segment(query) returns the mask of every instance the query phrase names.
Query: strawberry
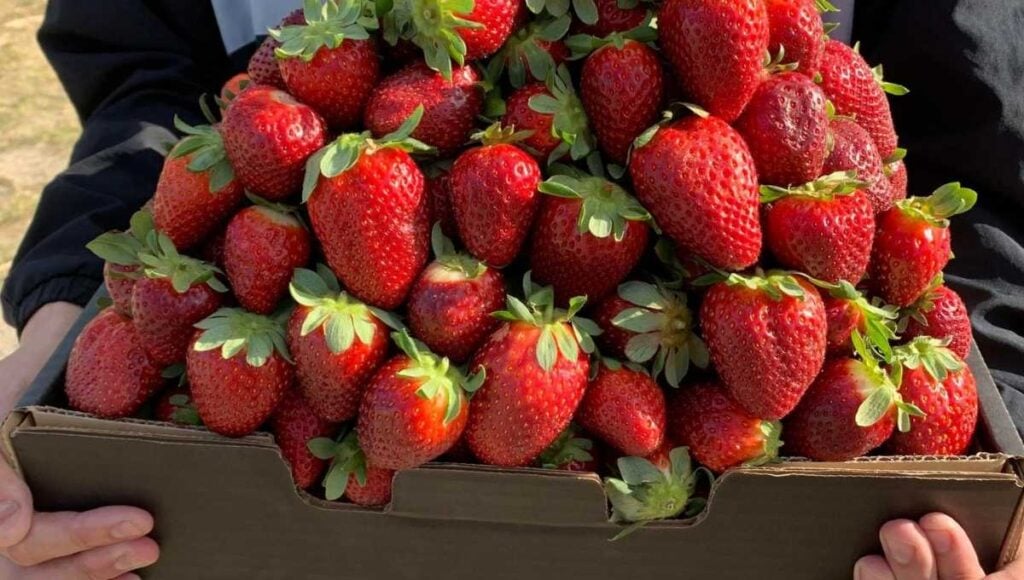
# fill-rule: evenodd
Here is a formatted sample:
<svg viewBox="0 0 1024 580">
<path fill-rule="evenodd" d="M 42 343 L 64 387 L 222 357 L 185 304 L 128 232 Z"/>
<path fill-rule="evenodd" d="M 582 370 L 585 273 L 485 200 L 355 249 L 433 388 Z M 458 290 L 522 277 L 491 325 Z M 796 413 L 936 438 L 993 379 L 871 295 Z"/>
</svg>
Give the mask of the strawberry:
<svg viewBox="0 0 1024 580">
<path fill-rule="evenodd" d="M 152 215 L 144 209 L 135 213 L 130 220 L 130 229 L 126 232 L 110 232 L 102 234 L 87 244 L 86 248 L 105 261 L 103 272 L 104 284 L 116 310 L 128 317 L 132 315 L 131 298 L 135 283 L 142 275 L 142 264 L 140 255 L 154 227 Z"/>
<path fill-rule="evenodd" d="M 219 95 L 221 100 L 226 103 L 230 102 L 236 96 L 254 83 L 248 73 L 243 72 L 234 75 L 226 81 L 222 87 Z"/>
<path fill-rule="evenodd" d="M 665 396 L 655 381 L 644 371 L 631 368 L 611 359 L 607 359 L 588 388 L 577 412 L 577 421 L 587 431 L 626 455 L 646 456 L 657 450 L 665 438 L 666 410 Z"/>
<path fill-rule="evenodd" d="M 947 348 L 963 361 L 971 350 L 972 334 L 971 325 L 967 310 L 960 296 L 953 290 L 941 283 L 941 275 L 935 281 L 939 284 L 934 288 L 927 291 L 913 304 L 904 310 L 902 323 L 906 326 L 901 338 L 907 340 L 923 336 L 928 336 L 949 341 Z"/>
<path fill-rule="evenodd" d="M 269 203 L 254 197 L 257 204 L 246 208 L 237 213 L 228 224 L 224 241 L 223 258 L 227 277 L 238 301 L 246 309 L 259 314 L 269 314 L 276 309 L 281 299 L 286 294 L 294 269 L 307 265 L 311 251 L 310 234 L 294 214 L 295 208 Z"/>
<path fill-rule="evenodd" d="M 758 86 L 745 110 L 734 125 L 744 138 L 755 161 L 760 183 L 782 186 L 804 184 L 817 178 L 821 173 L 827 151 L 826 143 L 829 123 L 824 92 L 807 76 L 794 72 L 784 72 L 769 77 Z"/>
<path fill-rule="evenodd" d="M 494 314 L 505 322 L 487 340 L 474 357 L 469 368 L 482 370 L 487 374 L 482 386 L 472 399 L 466 437 L 473 454 L 484 463 L 509 467 L 527 465 L 546 449 L 569 423 L 583 396 L 589 370 L 588 352 L 594 351 L 590 333 L 597 330 L 591 321 L 573 318 L 586 302 L 582 297 L 573 298 L 568 310 L 555 309 L 553 303 L 553 290 L 549 287 L 537 288 L 526 275 L 524 285 L 526 303 L 509 295 L 508 309 Z"/>
<path fill-rule="evenodd" d="M 615 33 L 624 33 L 643 25 L 648 15 L 647 9 L 637 2 L 630 2 L 623 0 L 594 0 L 597 16 L 596 22 L 588 24 L 578 19 L 574 21 L 573 32 L 584 34 L 599 38 L 604 38 Z"/>
<path fill-rule="evenodd" d="M 371 91 L 377 83 L 380 73 L 380 61 L 376 48 L 376 40 L 369 35 L 378 27 L 377 18 L 372 13 L 364 15 L 363 0 L 328 0 L 324 2 L 306 2 L 303 14 L 303 22 L 270 30 L 270 35 L 281 44 L 275 50 L 280 72 L 288 91 L 298 99 L 315 109 L 333 129 L 349 129 L 360 121 Z"/>
<path fill-rule="evenodd" d="M 133 321 L 147 353 L 153 362 L 162 366 L 167 366 L 184 360 L 196 323 L 215 312 L 224 302 L 222 295 L 228 291 L 217 277 L 219 270 L 204 262 L 179 254 L 168 238 L 153 231 L 148 246 L 139 256 L 144 265 L 143 277 L 135 282 L 132 294 Z"/>
<path fill-rule="evenodd" d="M 667 0 L 658 11 L 658 26 L 662 49 L 685 89 L 703 108 L 730 123 L 739 116 L 764 75 L 762 61 L 769 48 L 769 19 L 763 0 L 710 1 L 704 0 Z"/>
<path fill-rule="evenodd" d="M 373 466 L 367 464 L 365 455 L 360 446 L 357 434 L 354 430 L 335 441 L 327 438 L 319 438 L 311 440 L 308 446 L 311 453 L 318 459 L 331 462 L 323 483 L 326 499 L 333 501 L 343 497 L 358 505 L 370 507 L 380 507 L 390 502 L 392 482 L 394 471 Z"/>
<path fill-rule="evenodd" d="M 740 134 L 719 118 L 692 116 L 640 136 L 630 159 L 629 168 L 637 197 L 652 214 L 663 231 L 679 245 L 681 250 L 697 255 L 717 267 L 728 270 L 748 268 L 757 261 L 762 244 L 759 217 L 756 167 L 749 151 Z"/>
<path fill-rule="evenodd" d="M 666 380 L 672 387 L 678 387 L 688 372 L 691 363 L 701 369 L 707 368 L 709 357 L 706 345 L 696 333 L 693 315 L 687 305 L 687 295 L 664 286 L 635 281 L 620 284 L 616 293 L 599 304 L 593 315 L 602 332 L 597 340 L 606 354 L 619 358 L 625 358 L 637 364 L 652 364 L 652 376 L 658 378 L 663 372 Z"/>
<path fill-rule="evenodd" d="M 498 270 L 490 268 L 468 255 L 456 252 L 453 243 L 441 233 L 439 225 L 435 225 L 432 236 L 432 243 L 436 258 L 419 276 L 410 293 L 408 307 L 409 321 L 412 332 L 439 356 L 449 358 L 456 363 L 464 362 L 499 323 L 490 313 L 500 310 L 506 293 L 504 278 Z"/>
<path fill-rule="evenodd" d="M 372 91 L 364 116 L 365 126 L 377 137 L 382 137 L 397 130 L 406 119 L 419 107 L 424 107 L 423 119 L 412 133 L 412 137 L 437 148 L 442 155 L 453 153 L 467 142 L 474 128 L 475 119 L 482 112 L 483 96 L 478 84 L 479 77 L 475 70 L 468 66 L 456 68 L 449 80 L 420 62 L 407 66 L 382 80 Z"/>
<path fill-rule="evenodd" d="M 891 190 L 891 197 L 894 203 L 907 197 L 908 191 L 908 179 L 906 166 L 902 158 L 889 162 L 884 166 L 883 170 L 889 182 Z M 906 151 L 901 149 L 897 149 L 897 155 L 905 155 Z"/>
<path fill-rule="evenodd" d="M 896 348 L 896 359 L 903 370 L 900 390 L 905 400 L 917 406 L 923 413 L 911 419 L 909 428 L 893 435 L 885 447 L 886 452 L 897 455 L 963 455 L 969 448 L 976 426 L 978 415 L 978 397 L 975 379 L 970 369 L 954 354 L 943 346 L 946 342 L 928 337 L 918 337 L 906 346 Z"/>
<path fill-rule="evenodd" d="M 174 423 L 180 425 L 188 425 L 197 426 L 201 425 L 201 421 L 192 403 L 189 388 L 182 386 L 177 386 L 165 390 L 156 403 L 154 411 L 154 418 L 159 421 Z"/>
<path fill-rule="evenodd" d="M 511 130 L 503 130 L 496 123 L 479 135 L 482 145 L 464 152 L 456 160 L 451 171 L 452 202 L 460 237 L 470 252 L 489 266 L 500 268 L 509 264 L 517 255 L 528 234 L 540 201 L 537 191 L 541 178 L 540 168 L 535 160 L 524 151 L 509 142 L 518 138 Z"/>
<path fill-rule="evenodd" d="M 870 135 L 853 120 L 842 118 L 835 118 L 830 121 L 829 132 L 832 147 L 826 159 L 822 171 L 825 175 L 843 171 L 855 171 L 857 179 L 868 184 L 865 190 L 876 213 L 889 209 L 893 203 L 891 185 L 883 172 L 882 160 Z"/>
<path fill-rule="evenodd" d="M 530 151 L 538 161 L 543 162 L 550 158 L 551 154 L 558 148 L 562 141 L 552 130 L 553 116 L 533 109 L 530 105 L 530 101 L 536 96 L 541 95 L 551 96 L 547 86 L 541 82 L 533 82 L 526 85 L 512 93 L 507 100 L 505 112 L 502 118 L 503 125 L 517 131 L 530 132 L 522 140 L 522 145 Z"/>
<path fill-rule="evenodd" d="M 139 276 L 139 267 L 121 265 L 106 261 L 103 268 L 104 285 L 112 301 L 114 308 L 123 315 L 131 317 L 131 297 L 135 283 Z"/>
<path fill-rule="evenodd" d="M 620 457 L 616 463 L 622 478 L 605 478 L 605 491 L 612 505 L 612 523 L 632 523 L 612 539 L 619 539 L 650 521 L 674 518 L 684 514 L 695 515 L 703 504 L 696 502 L 691 504 L 701 470 L 692 471 L 690 455 L 685 447 L 671 449 L 668 465 L 659 466 L 647 459 L 636 457 Z"/>
<path fill-rule="evenodd" d="M 568 68 L 561 64 L 554 74 L 549 75 L 542 91 L 534 83 L 517 91 L 510 98 L 501 124 L 519 131 L 533 131 L 522 140 L 532 151 L 537 159 L 542 161 L 546 159 L 549 164 L 568 155 L 573 160 L 583 159 L 594 149 L 595 143 L 582 102 L 576 94 Z"/>
<path fill-rule="evenodd" d="M 762 202 L 767 204 L 764 214 L 764 228 L 766 245 L 782 265 L 805 272 L 813 277 L 834 283 L 844 280 L 857 284 L 867 272 L 875 230 L 874 212 L 869 198 L 863 190 L 864 182 L 852 180 L 853 173 L 838 172 L 799 187 L 783 188 L 775 186 L 762 186 Z"/>
<path fill-rule="evenodd" d="M 774 273 L 747 277 L 733 274 L 709 288 L 701 306 L 700 319 L 712 362 L 731 397 L 749 413 L 766 420 L 781 419 L 794 409 L 822 367 L 825 356 L 827 325 L 823 302 L 817 290 L 804 280 L 784 273 Z"/>
<path fill-rule="evenodd" d="M 611 292 L 633 270 L 648 245 L 650 216 L 636 200 L 619 186 L 603 178 L 568 169 L 564 174 L 556 175 L 539 185 L 540 192 L 546 193 L 534 226 L 530 250 L 530 263 L 537 280 L 553 285 L 557 302 L 564 303 L 572 296 L 583 296 L 597 300 Z"/>
<path fill-rule="evenodd" d="M 871 265 L 871 278 L 880 295 L 888 302 L 900 306 L 908 306 L 918 299 L 930 286 L 933 280 L 945 267 L 951 256 L 949 217 L 968 211 L 976 203 L 977 193 L 956 183 L 950 183 L 940 187 L 927 197 L 912 197 L 902 201 L 878 216 Z"/>
<path fill-rule="evenodd" d="M 571 423 L 537 459 L 537 465 L 545 469 L 555 469 L 573 472 L 597 472 L 600 468 L 601 462 L 599 449 L 591 439 L 581 436 L 580 430 Z"/>
<path fill-rule="evenodd" d="M 268 35 L 252 55 L 248 64 L 247 71 L 253 83 L 284 90 L 286 87 L 278 65 L 278 61 L 275 52 L 281 44 L 272 36 Z M 303 9 L 296 9 L 284 18 L 278 26 L 278 28 L 290 25 L 299 25 L 305 22 Z"/>
<path fill-rule="evenodd" d="M 497 54 L 489 60 L 487 68 L 487 78 L 496 82 L 507 69 L 510 84 L 515 88 L 522 87 L 532 80 L 545 81 L 556 67 L 568 60 L 570 54 L 562 39 L 567 30 L 567 19 L 538 19 L 516 30 Z"/>
<path fill-rule="evenodd" d="M 322 247 L 328 263 L 353 295 L 370 304 L 383 308 L 395 308 L 402 304 L 416 277 L 427 261 L 430 229 L 423 175 L 407 151 L 426 150 L 426 146 L 410 136 L 423 114 L 423 108 L 418 108 L 400 129 L 382 139 L 372 139 L 368 133 L 343 135 L 311 158 L 303 191 L 303 200 L 307 202 L 314 232 Z"/>
<path fill-rule="evenodd" d="M 223 260 L 224 248 L 224 243 L 226 232 L 222 229 L 217 232 L 199 249 L 198 256 L 203 260 L 223 270 L 224 258 Z"/>
<path fill-rule="evenodd" d="M 873 304 L 849 282 L 843 280 L 835 285 L 830 285 L 823 295 L 827 324 L 827 352 L 831 355 L 849 355 L 853 352 L 852 333 L 857 331 L 866 336 L 869 343 L 886 357 L 891 356 L 890 342 L 896 339 L 895 329 L 899 311 L 895 306 L 880 305 L 876 298 Z"/>
<path fill-rule="evenodd" d="M 815 0 L 765 0 L 769 24 L 770 36 L 768 50 L 771 55 L 783 54 L 785 62 L 798 64 L 797 71 L 809 77 L 814 77 L 819 70 L 827 38 L 818 8 L 819 2 Z"/>
<path fill-rule="evenodd" d="M 142 341 L 131 320 L 112 308 L 101 312 L 87 324 L 75 341 L 68 360 L 65 386 L 70 408 L 108 418 L 127 417 L 136 413 L 145 401 L 164 385 L 161 368 L 148 359 Z"/>
<path fill-rule="evenodd" d="M 671 401 L 669 409 L 669 426 L 673 439 L 688 448 L 695 459 L 715 473 L 722 473 L 728 469 L 742 465 L 759 465 L 776 460 L 781 442 L 782 425 L 777 421 L 764 421 L 748 413 L 729 396 L 724 387 L 715 383 L 704 383 L 683 388 Z"/>
<path fill-rule="evenodd" d="M 297 192 L 302 184 L 304 165 L 308 157 L 325 145 L 327 130 L 323 120 L 312 108 L 297 101 L 286 92 L 256 85 L 236 97 L 227 109 L 220 127 L 227 156 L 235 170 L 238 181 L 250 192 L 272 201 L 281 200 Z"/>
<path fill-rule="evenodd" d="M 284 458 L 290 467 L 295 484 L 299 489 L 308 489 L 318 482 L 326 466 L 326 462 L 313 455 L 308 448 L 309 442 L 315 438 L 329 436 L 333 433 L 335 425 L 318 417 L 298 392 L 293 389 L 285 394 L 270 419 L 271 430 Z"/>
<path fill-rule="evenodd" d="M 294 373 L 281 324 L 270 318 L 232 308 L 223 308 L 195 325 L 198 329 L 186 357 L 187 375 L 190 381 L 194 405 L 205 426 L 212 432 L 231 437 L 242 437 L 250 434 L 268 419 L 293 383 Z"/>
<path fill-rule="evenodd" d="M 451 181 L 450 179 L 451 161 L 441 161 L 427 166 L 423 169 L 426 180 L 425 189 L 427 196 L 429 220 L 431 224 L 440 223 L 444 235 L 453 238 L 457 236 L 457 226 L 452 205 Z"/>
</svg>

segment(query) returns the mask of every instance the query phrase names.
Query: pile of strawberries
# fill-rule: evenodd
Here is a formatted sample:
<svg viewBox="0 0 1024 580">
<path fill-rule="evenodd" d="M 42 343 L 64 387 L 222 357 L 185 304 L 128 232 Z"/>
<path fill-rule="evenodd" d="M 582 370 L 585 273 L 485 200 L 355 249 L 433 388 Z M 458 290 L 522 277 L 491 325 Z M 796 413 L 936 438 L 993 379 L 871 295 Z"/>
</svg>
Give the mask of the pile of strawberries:
<svg viewBox="0 0 1024 580">
<path fill-rule="evenodd" d="M 963 454 L 971 444 L 978 408 L 974 378 L 964 362 L 972 336 L 964 304 L 940 277 L 951 255 L 948 218 L 971 208 L 977 194 L 954 182 L 925 197 L 907 197 L 907 177 L 885 94 L 907 91 L 882 79 L 854 49 L 828 38 L 818 10 L 833 10 L 824 0 L 665 0 L 655 5 L 622 0 L 393 0 L 309 0 L 268 36 L 245 73 L 225 86 L 207 126 L 176 125 L 185 136 L 169 153 L 151 204 L 122 232 L 104 234 L 89 247 L 106 261 L 105 280 L 112 302 L 80 335 L 67 365 L 67 395 L 72 408 L 110 418 L 147 414 L 240 438 L 268 424 L 302 489 L 323 485 L 326 497 L 373 506 L 389 502 L 392 473 L 435 460 L 596 471 L 605 474 L 616 520 L 637 522 L 692 513 L 703 474 L 772 461 L 780 454 L 837 462 L 868 454 Z"/>
</svg>

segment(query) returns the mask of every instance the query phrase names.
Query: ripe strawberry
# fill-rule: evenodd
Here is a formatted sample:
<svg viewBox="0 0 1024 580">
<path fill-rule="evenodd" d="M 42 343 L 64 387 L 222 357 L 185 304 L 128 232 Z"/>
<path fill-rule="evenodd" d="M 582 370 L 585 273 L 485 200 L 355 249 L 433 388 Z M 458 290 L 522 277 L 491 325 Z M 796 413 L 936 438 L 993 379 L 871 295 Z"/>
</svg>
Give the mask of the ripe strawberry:
<svg viewBox="0 0 1024 580">
<path fill-rule="evenodd" d="M 326 130 L 324 122 L 312 108 L 297 101 L 287 93 L 266 87 L 252 87 L 236 97 L 225 112 L 220 128 L 228 158 L 235 169 L 236 177 L 249 192 L 273 201 L 279 201 L 297 192 L 303 181 L 303 171 L 306 160 L 326 143 Z"/>
<path fill-rule="evenodd" d="M 507 100 L 505 113 L 502 118 L 502 124 L 516 131 L 529 132 L 521 141 L 522 145 L 530 151 L 538 161 L 545 162 L 559 146 L 563 141 L 552 131 L 553 115 L 539 112 L 530 106 L 530 102 L 535 96 L 542 95 L 551 96 L 547 86 L 541 82 L 533 82 L 526 85 L 512 93 Z"/>
<path fill-rule="evenodd" d="M 688 372 L 691 363 L 702 369 L 707 367 L 709 356 L 706 345 L 695 332 L 695 323 L 685 294 L 662 286 L 636 281 L 630 281 L 620 285 L 616 293 L 599 304 L 594 313 L 594 319 L 602 332 L 597 338 L 604 354 L 642 364 L 652 364 L 652 376 L 656 378 L 664 372 L 666 381 L 673 387 L 678 387 Z"/>
<path fill-rule="evenodd" d="M 829 123 L 824 92 L 810 79 L 801 73 L 785 72 L 771 76 L 758 86 L 744 112 L 737 120 L 734 126 L 743 136 L 755 161 L 760 183 L 783 186 L 808 183 L 820 176 L 827 152 L 827 140 Z"/>
<path fill-rule="evenodd" d="M 365 468 L 365 477 L 361 477 L 358 472 L 350 475 L 345 497 L 354 504 L 366 507 L 378 507 L 387 505 L 391 501 L 392 485 L 395 471 L 368 465 Z"/>
<path fill-rule="evenodd" d="M 165 390 L 156 403 L 154 411 L 154 418 L 159 421 L 174 423 L 180 425 L 188 425 L 197 426 L 201 425 L 201 421 L 192 403 L 189 388 L 182 386 L 176 386 Z"/>
<path fill-rule="evenodd" d="M 221 229 L 212 236 L 199 250 L 198 255 L 201 259 L 223 270 L 224 261 L 223 257 L 224 253 L 224 242 L 226 235 L 225 230 Z"/>
<path fill-rule="evenodd" d="M 113 309 L 106 309 L 88 323 L 76 340 L 68 360 L 65 386 L 70 408 L 108 418 L 121 418 L 134 414 L 148 398 L 160 389 L 164 383 L 161 373 L 161 368 L 149 360 L 143 347 L 142 340 L 129 319 Z"/>
<path fill-rule="evenodd" d="M 647 247 L 650 216 L 631 195 L 619 186 L 601 177 L 573 171 L 551 177 L 539 186 L 540 191 L 549 195 L 544 197 L 534 226 L 530 250 L 530 263 L 535 279 L 553 286 L 557 303 L 564 303 L 573 296 L 586 296 L 597 301 L 614 290 L 635 267 Z"/>
<path fill-rule="evenodd" d="M 369 465 L 359 443 L 357 433 L 353 430 L 336 441 L 325 438 L 312 439 L 308 446 L 311 453 L 319 459 L 330 462 L 330 467 L 323 481 L 326 499 L 333 501 L 343 497 L 358 505 L 370 507 L 380 507 L 390 502 L 392 482 L 394 471 Z"/>
<path fill-rule="evenodd" d="M 206 427 L 213 432 L 230 437 L 242 437 L 250 434 L 268 419 L 293 383 L 294 374 L 281 325 L 272 319 L 238 309 L 224 308 L 196 324 L 198 331 L 187 354 L 186 363 L 195 408 Z"/>
<path fill-rule="evenodd" d="M 86 248 L 105 261 L 103 272 L 104 283 L 115 307 L 121 314 L 130 317 L 132 313 L 131 306 L 131 296 L 135 283 L 142 275 L 142 264 L 140 256 L 146 242 L 154 228 L 153 219 L 148 211 L 142 210 L 135 213 L 130 220 L 130 229 L 126 232 L 110 232 L 102 234 L 87 244 Z"/>
<path fill-rule="evenodd" d="M 280 44 L 274 37 L 268 35 L 253 54 L 248 64 L 247 71 L 254 84 L 263 85 L 283 90 L 285 89 L 285 84 L 278 65 L 278 60 L 275 53 Z M 305 21 L 303 9 L 296 9 L 284 18 L 278 26 L 299 25 Z"/>
<path fill-rule="evenodd" d="M 646 456 L 656 451 L 665 438 L 666 409 L 665 396 L 654 380 L 642 370 L 637 370 L 608 359 L 598 371 L 597 376 L 587 389 L 577 414 L 577 420 L 583 428 L 626 455 Z"/>
<path fill-rule="evenodd" d="M 611 522 L 616 523 L 634 523 L 617 535 L 614 540 L 634 531 L 638 526 L 648 521 L 677 517 L 681 515 L 695 515 L 696 511 L 687 509 L 696 489 L 698 476 L 703 470 L 692 470 L 691 461 L 688 451 L 685 447 L 671 449 L 667 465 L 658 465 L 646 458 L 632 457 L 620 457 L 617 462 L 621 478 L 605 478 L 605 490 L 613 508 Z"/>
<path fill-rule="evenodd" d="M 364 116 L 365 127 L 379 138 L 394 132 L 420 107 L 424 108 L 422 120 L 411 136 L 438 149 L 442 155 L 454 152 L 465 144 L 473 131 L 476 118 L 482 112 L 483 98 L 478 82 L 480 78 L 471 66 L 457 67 L 449 80 L 420 62 L 416 62 L 383 79 L 372 91 Z"/>
<path fill-rule="evenodd" d="M 484 463 L 509 467 L 527 465 L 546 449 L 569 423 L 583 396 L 589 370 L 588 352 L 594 351 L 589 333 L 597 330 L 592 322 L 574 318 L 586 300 L 574 297 L 568 310 L 554 309 L 552 289 L 535 287 L 527 276 L 524 285 L 527 304 L 509 295 L 508 310 L 494 314 L 506 322 L 493 333 L 476 354 L 468 368 L 476 370 L 481 367 L 486 374 L 483 385 L 472 399 L 466 437 L 473 454 Z"/>
<path fill-rule="evenodd" d="M 583 105 L 597 138 L 597 142 L 602 152 L 613 162 L 625 166 L 632 142 L 657 120 L 664 95 L 663 67 L 655 50 L 643 43 L 644 38 L 637 34 L 634 40 L 614 37 L 595 44 L 599 47 L 585 60 L 580 80 Z"/>
<path fill-rule="evenodd" d="M 761 246 L 756 167 L 748 149 L 739 133 L 718 118 L 693 116 L 656 130 L 652 138 L 648 132 L 640 136 L 631 157 L 629 167 L 637 197 L 652 214 L 659 225 L 683 250 L 703 258 L 716 267 L 729 270 L 748 268 L 757 261 Z"/>
<path fill-rule="evenodd" d="M 296 390 L 290 390 L 284 396 L 274 412 L 270 420 L 271 429 L 285 459 L 290 466 L 295 484 L 299 489 L 308 489 L 318 482 L 326 466 L 326 462 L 313 455 L 308 448 L 309 441 L 319 437 L 328 437 L 333 433 L 335 425 L 319 418 Z"/>
<path fill-rule="evenodd" d="M 700 0 L 667 0 L 658 11 L 658 24 L 660 40 L 663 50 L 686 91 L 706 110 L 728 122 L 735 120 L 741 113 L 763 77 L 763 58 L 769 47 L 769 19 L 763 0 L 739 0 L 727 2 Z"/>
<path fill-rule="evenodd" d="M 540 169 L 536 161 L 521 149 L 510 143 L 516 136 L 509 130 L 503 130 L 496 124 L 480 135 L 482 145 L 466 151 L 457 158 L 451 172 L 452 202 L 460 236 L 470 253 L 490 266 L 500 268 L 509 264 L 517 255 L 528 234 L 540 201 L 537 191 L 541 178 Z"/>
<path fill-rule="evenodd" d="M 943 347 L 944 341 L 926 337 L 918 337 L 906 346 L 897 347 L 897 360 L 903 369 L 900 390 L 905 400 L 917 406 L 924 414 L 910 419 L 909 429 L 895 434 L 886 445 L 886 452 L 897 455 L 963 455 L 971 444 L 978 417 L 978 397 L 975 379 L 970 369 L 948 349 Z"/>
<path fill-rule="evenodd" d="M 714 383 L 705 383 L 682 388 L 671 401 L 669 408 L 669 427 L 673 439 L 688 448 L 695 459 L 715 473 L 721 473 L 730 468 L 742 465 L 759 465 L 776 460 L 781 442 L 782 425 L 777 421 L 764 421 L 750 414 L 733 401 L 721 385 Z"/>
<path fill-rule="evenodd" d="M 369 35 L 379 26 L 376 17 L 363 15 L 362 0 L 328 0 L 321 3 L 306 3 L 302 22 L 270 30 L 270 35 L 281 44 L 275 51 L 282 77 L 289 93 L 316 110 L 331 127 L 337 129 L 349 129 L 360 121 L 371 91 L 378 81 L 380 74 L 380 61 L 376 48 L 376 40 Z"/>
<path fill-rule="evenodd" d="M 254 198 L 259 204 L 243 209 L 234 216 L 227 226 L 223 251 L 225 270 L 230 284 L 239 303 L 246 309 L 259 314 L 269 314 L 276 309 L 282 297 L 286 295 L 294 269 L 307 265 L 311 251 L 310 234 L 293 213 L 295 208 L 273 204 Z"/>
<path fill-rule="evenodd" d="M 235 75 L 228 79 L 221 88 L 220 94 L 220 98 L 223 102 L 228 103 L 244 90 L 254 83 L 248 73 L 243 72 Z"/>
<path fill-rule="evenodd" d="M 891 355 L 890 342 L 896 340 L 895 323 L 898 317 L 897 308 L 893 306 L 873 304 L 849 282 L 844 280 L 829 288 L 823 296 L 827 322 L 827 351 L 829 355 L 850 355 L 853 351 L 852 335 L 855 330 L 867 337 L 868 342 L 886 357 Z"/>
<path fill-rule="evenodd" d="M 425 188 L 427 196 L 429 220 L 431 224 L 440 223 L 444 235 L 454 239 L 458 233 L 452 203 L 451 182 L 450 177 L 451 161 L 443 161 L 426 166 L 423 170 L 426 179 Z"/>
<path fill-rule="evenodd" d="M 938 279 L 939 285 L 927 291 L 913 304 L 904 311 L 905 330 L 902 334 L 902 338 L 907 340 L 923 336 L 927 336 L 949 341 L 947 348 L 963 361 L 971 350 L 972 334 L 971 325 L 967 310 L 960 296 Z"/>
<path fill-rule="evenodd" d="M 878 216 L 871 266 L 871 278 L 879 293 L 887 302 L 900 306 L 909 306 L 927 290 L 935 277 L 944 269 L 951 255 L 949 224 L 948 218 L 968 211 L 978 199 L 975 191 L 961 187 L 959 183 L 950 183 L 940 187 L 929 197 L 912 197 L 902 201 Z"/>
<path fill-rule="evenodd" d="M 776 55 L 783 51 L 784 62 L 799 64 L 797 71 L 809 77 L 814 77 L 819 71 L 827 38 L 825 34 L 822 20 L 815 0 L 765 0 L 769 22 L 770 37 L 768 50 L 771 55 Z"/>
<path fill-rule="evenodd" d="M 838 172 L 801 186 L 787 189 L 774 186 L 762 186 L 762 202 L 768 204 L 764 213 L 764 228 L 766 245 L 783 266 L 805 272 L 813 277 L 834 283 L 844 280 L 857 284 L 867 272 L 875 230 L 874 212 L 869 198 L 862 188 L 864 183 L 852 179 L 853 173 Z"/>
<path fill-rule="evenodd" d="M 817 290 L 801 278 L 780 273 L 747 277 L 732 273 L 726 280 L 717 283 L 708 290 L 700 311 L 700 320 L 712 361 L 728 392 L 736 402 L 751 414 L 766 420 L 779 420 L 793 410 L 822 367 L 825 356 L 827 325 L 823 302 Z"/>
<path fill-rule="evenodd" d="M 906 166 L 901 158 L 885 165 L 883 170 L 890 183 L 891 191 L 891 197 L 894 203 L 907 197 L 908 193 L 908 178 Z M 905 150 L 896 149 L 902 151 L 905 155 Z"/>
<path fill-rule="evenodd" d="M 407 151 L 427 149 L 424 144 L 409 137 L 423 113 L 422 107 L 418 109 L 399 130 L 379 140 L 371 139 L 368 134 L 344 134 L 311 158 L 303 191 L 303 200 L 308 202 L 313 229 L 322 246 L 328 263 L 352 294 L 370 304 L 384 308 L 395 308 L 402 304 L 416 277 L 427 262 L 430 229 L 423 175 Z"/>
<path fill-rule="evenodd" d="M 619 4 L 629 4 L 618 0 L 595 0 L 597 16 L 596 22 L 588 24 L 578 19 L 574 21 L 574 32 L 600 38 L 604 38 L 614 33 L 625 33 L 643 25 L 648 15 L 647 10 L 643 4 L 637 3 L 630 7 L 624 7 Z"/>
<path fill-rule="evenodd" d="M 598 472 L 602 463 L 600 449 L 596 446 L 594 441 L 581 435 L 580 430 L 571 423 L 537 459 L 537 465 L 542 468 L 576 472 Z"/>
<path fill-rule="evenodd" d="M 507 69 L 509 81 L 514 88 L 522 87 L 532 80 L 545 81 L 558 66 L 568 60 L 570 53 L 562 39 L 566 32 L 565 19 L 537 19 L 515 31 L 502 48 L 489 62 L 487 68 L 487 78 L 497 80 Z"/>
<path fill-rule="evenodd" d="M 491 314 L 501 309 L 506 291 L 504 279 L 500 271 L 486 266 L 468 255 L 456 252 L 452 242 L 444 236 L 436 224 L 431 238 L 436 258 L 419 276 L 410 293 L 408 307 L 409 321 L 412 332 L 439 356 L 449 358 L 456 363 L 464 362 L 499 323 Z"/>
<path fill-rule="evenodd" d="M 883 172 L 882 160 L 870 135 L 852 119 L 836 118 L 831 120 L 829 127 L 832 148 L 823 166 L 822 173 L 827 174 L 843 171 L 855 171 L 857 179 L 868 184 L 865 190 L 876 213 L 889 209 L 893 203 L 891 185 Z"/>
<path fill-rule="evenodd" d="M 582 102 L 575 91 L 569 70 L 561 64 L 554 74 L 550 74 L 542 91 L 534 83 L 517 91 L 510 98 L 501 124 L 518 131 L 532 131 L 521 139 L 538 160 L 550 163 L 568 156 L 575 160 L 584 159 L 596 146 Z"/>
</svg>

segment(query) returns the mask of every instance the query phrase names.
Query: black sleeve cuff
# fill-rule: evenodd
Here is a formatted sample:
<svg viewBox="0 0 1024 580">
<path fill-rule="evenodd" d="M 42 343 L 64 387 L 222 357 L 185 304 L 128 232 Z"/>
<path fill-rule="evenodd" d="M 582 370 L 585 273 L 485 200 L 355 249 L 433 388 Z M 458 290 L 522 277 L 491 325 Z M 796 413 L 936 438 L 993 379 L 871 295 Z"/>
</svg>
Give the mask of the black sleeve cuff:
<svg viewBox="0 0 1024 580">
<path fill-rule="evenodd" d="M 58 302 L 67 302 L 84 307 L 90 300 L 98 288 L 102 283 L 102 279 L 87 275 L 70 275 L 50 278 L 40 283 L 26 293 L 17 304 L 9 302 L 9 297 L 6 293 L 2 296 L 6 323 L 15 327 L 20 335 L 24 327 L 39 308 L 49 303 Z"/>
</svg>

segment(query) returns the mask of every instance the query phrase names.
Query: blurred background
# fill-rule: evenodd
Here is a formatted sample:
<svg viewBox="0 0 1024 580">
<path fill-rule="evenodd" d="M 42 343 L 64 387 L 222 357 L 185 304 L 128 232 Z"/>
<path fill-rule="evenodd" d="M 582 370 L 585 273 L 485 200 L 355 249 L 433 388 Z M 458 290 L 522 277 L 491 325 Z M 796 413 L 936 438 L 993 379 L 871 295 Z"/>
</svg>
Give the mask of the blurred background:
<svg viewBox="0 0 1024 580">
<path fill-rule="evenodd" d="M 35 208 L 41 188 L 56 174 L 66 166 L 70 151 L 79 131 L 78 121 L 58 81 L 38 47 L 35 36 L 44 16 L 45 0 L 0 0 L 0 55 L 0 77 L 3 81 L 3 88 L 0 92 L 0 284 L 6 276 L 12 259 Z M 0 322 L 0 359 L 17 345 L 14 330 Z"/>
</svg>

